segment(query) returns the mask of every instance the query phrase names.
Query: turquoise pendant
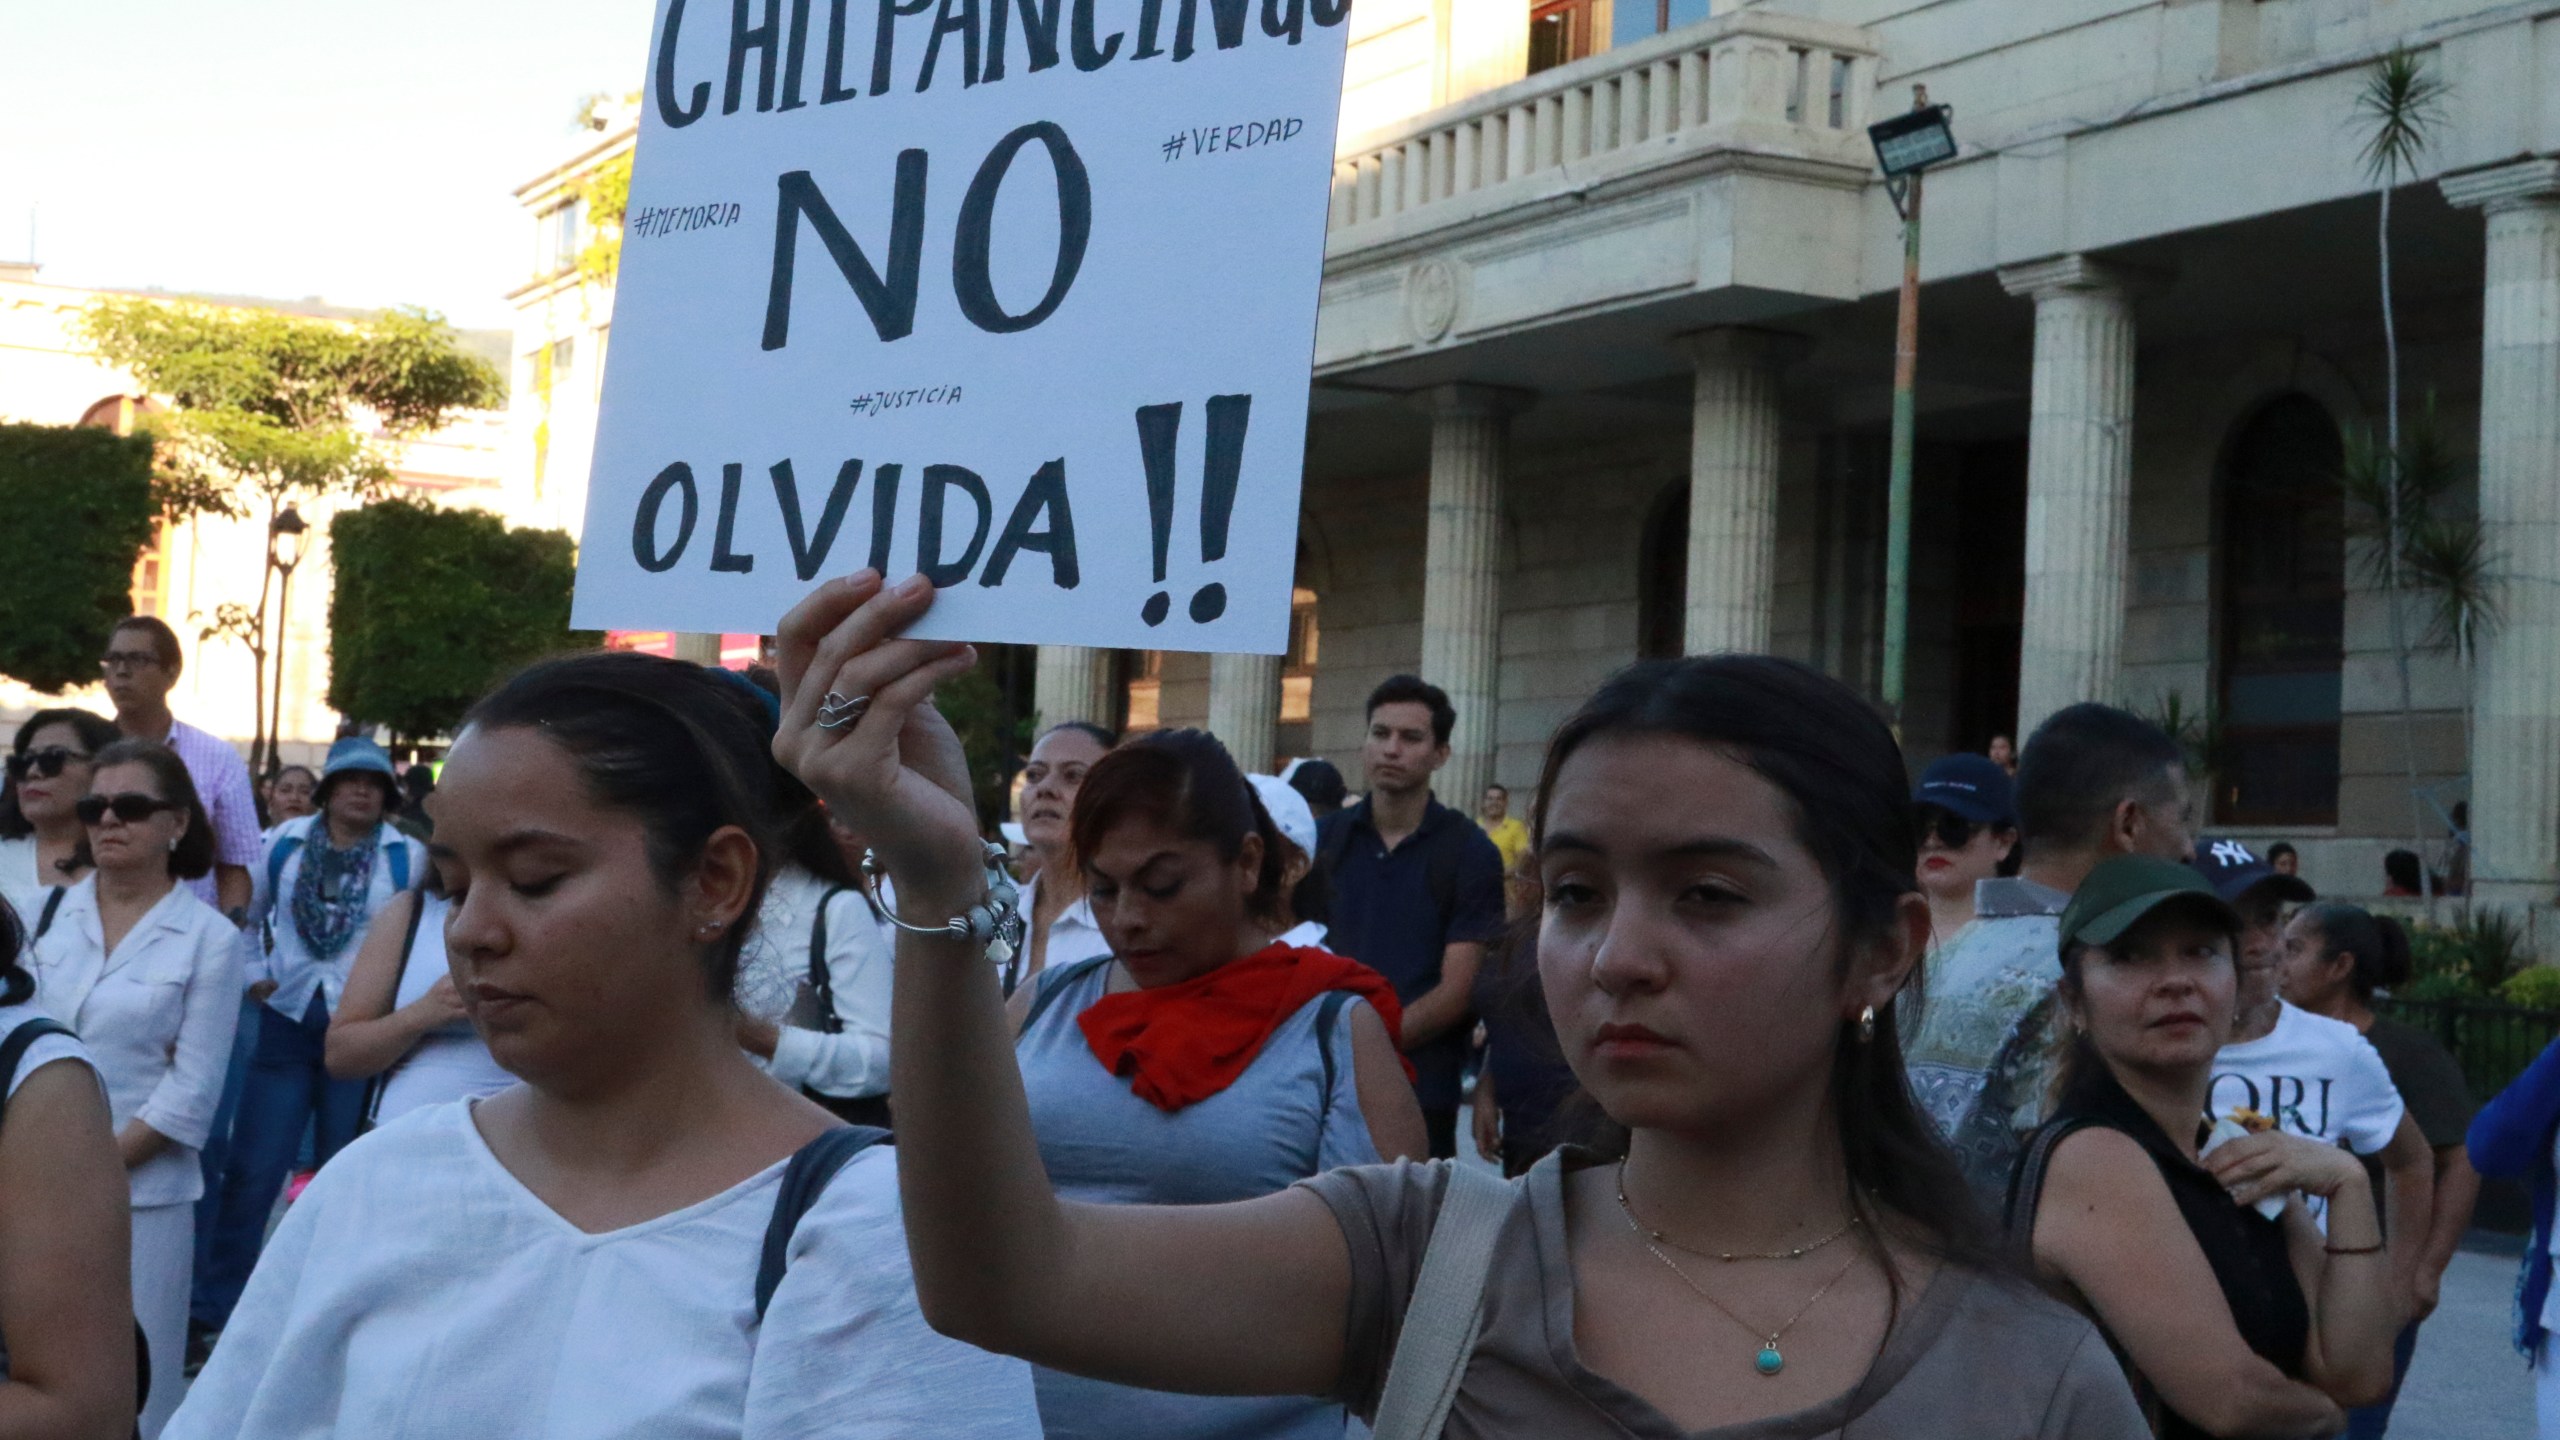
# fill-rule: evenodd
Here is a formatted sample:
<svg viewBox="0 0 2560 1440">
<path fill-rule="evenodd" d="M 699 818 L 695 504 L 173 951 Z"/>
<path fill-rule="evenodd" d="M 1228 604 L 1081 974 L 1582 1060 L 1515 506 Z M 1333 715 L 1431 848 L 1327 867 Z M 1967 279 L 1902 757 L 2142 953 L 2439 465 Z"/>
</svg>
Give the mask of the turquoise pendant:
<svg viewBox="0 0 2560 1440">
<path fill-rule="evenodd" d="M 1758 1352 L 1755 1362 L 1756 1369 L 1761 1375 L 1773 1377 L 1781 1372 L 1785 1363 L 1782 1355 L 1774 1343 L 1765 1346 Z"/>
</svg>

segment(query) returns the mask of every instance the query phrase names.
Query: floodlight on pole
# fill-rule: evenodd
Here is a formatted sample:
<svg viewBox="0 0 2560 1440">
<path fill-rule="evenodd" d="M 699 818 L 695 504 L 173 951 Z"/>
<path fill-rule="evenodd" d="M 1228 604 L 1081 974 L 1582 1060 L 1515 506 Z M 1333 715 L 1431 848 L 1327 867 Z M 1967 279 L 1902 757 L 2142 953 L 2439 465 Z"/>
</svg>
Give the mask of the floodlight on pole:
<svg viewBox="0 0 2560 1440">
<path fill-rule="evenodd" d="M 1881 697 L 1899 736 L 1906 696 L 1912 484 L 1916 435 L 1916 383 L 1922 188 L 1926 168 L 1953 158 L 1958 148 L 1951 129 L 1952 107 L 1929 104 L 1925 86 L 1914 86 L 1914 110 L 1872 125 L 1869 132 L 1890 193 L 1904 222 L 1904 266 L 1898 311 L 1894 382 Z"/>
</svg>

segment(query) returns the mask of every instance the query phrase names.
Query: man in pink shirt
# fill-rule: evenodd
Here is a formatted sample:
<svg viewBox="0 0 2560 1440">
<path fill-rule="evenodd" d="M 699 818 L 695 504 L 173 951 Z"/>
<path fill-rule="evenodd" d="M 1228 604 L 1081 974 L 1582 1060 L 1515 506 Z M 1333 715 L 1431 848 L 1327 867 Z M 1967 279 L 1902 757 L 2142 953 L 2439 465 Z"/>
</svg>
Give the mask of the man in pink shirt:
<svg viewBox="0 0 2560 1440">
<path fill-rule="evenodd" d="M 176 720 L 166 701 L 184 666 L 176 632 L 157 617 L 138 615 L 121 620 L 112 630 L 100 666 L 118 728 L 126 735 L 162 743 L 175 752 L 185 765 L 210 818 L 216 843 L 216 865 L 211 875 L 187 883 L 205 901 L 236 920 L 245 914 L 252 895 L 252 869 L 259 851 L 260 832 L 247 767 L 232 746 L 205 731 Z"/>
</svg>

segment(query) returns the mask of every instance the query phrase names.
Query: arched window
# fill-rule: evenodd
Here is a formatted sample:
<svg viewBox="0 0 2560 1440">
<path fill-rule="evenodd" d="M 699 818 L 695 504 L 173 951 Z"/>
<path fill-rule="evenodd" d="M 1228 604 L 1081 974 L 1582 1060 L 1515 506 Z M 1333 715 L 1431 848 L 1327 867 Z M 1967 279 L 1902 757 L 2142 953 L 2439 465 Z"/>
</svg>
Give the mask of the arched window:
<svg viewBox="0 0 2560 1440">
<path fill-rule="evenodd" d="M 1685 652 L 1690 485 L 1684 480 L 1666 487 L 1649 509 L 1641 537 L 1638 567 L 1638 656 L 1643 659 L 1676 658 Z"/>
<path fill-rule="evenodd" d="M 2220 738 L 2215 793 L 2216 819 L 2230 824 L 2325 825 L 2337 822 L 2345 559 L 2342 501 L 2336 483 L 2344 455 L 2338 432 L 2323 406 L 2301 394 L 2287 394 L 2265 405 L 2244 424 L 2228 448 L 2222 478 L 2217 639 Z"/>
</svg>

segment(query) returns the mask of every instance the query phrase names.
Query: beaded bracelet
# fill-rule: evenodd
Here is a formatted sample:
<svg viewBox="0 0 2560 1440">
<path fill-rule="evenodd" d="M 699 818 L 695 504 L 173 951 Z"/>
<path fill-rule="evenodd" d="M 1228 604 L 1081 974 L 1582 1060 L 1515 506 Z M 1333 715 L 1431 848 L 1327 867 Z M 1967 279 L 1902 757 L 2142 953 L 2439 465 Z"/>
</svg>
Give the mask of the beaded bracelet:
<svg viewBox="0 0 2560 1440">
<path fill-rule="evenodd" d="M 987 896 L 958 916 L 937 925 L 917 925 L 898 917 L 880 897 L 878 883 L 881 870 L 875 851 L 866 850 L 859 867 L 865 891 L 879 913 L 899 930 L 918 935 L 969 940 L 983 946 L 988 957 L 1000 966 L 1008 962 L 1018 950 L 1026 927 L 1018 906 L 1018 891 L 1007 865 L 1007 852 L 1000 846 L 986 842 L 984 850 L 987 873 Z"/>
</svg>

